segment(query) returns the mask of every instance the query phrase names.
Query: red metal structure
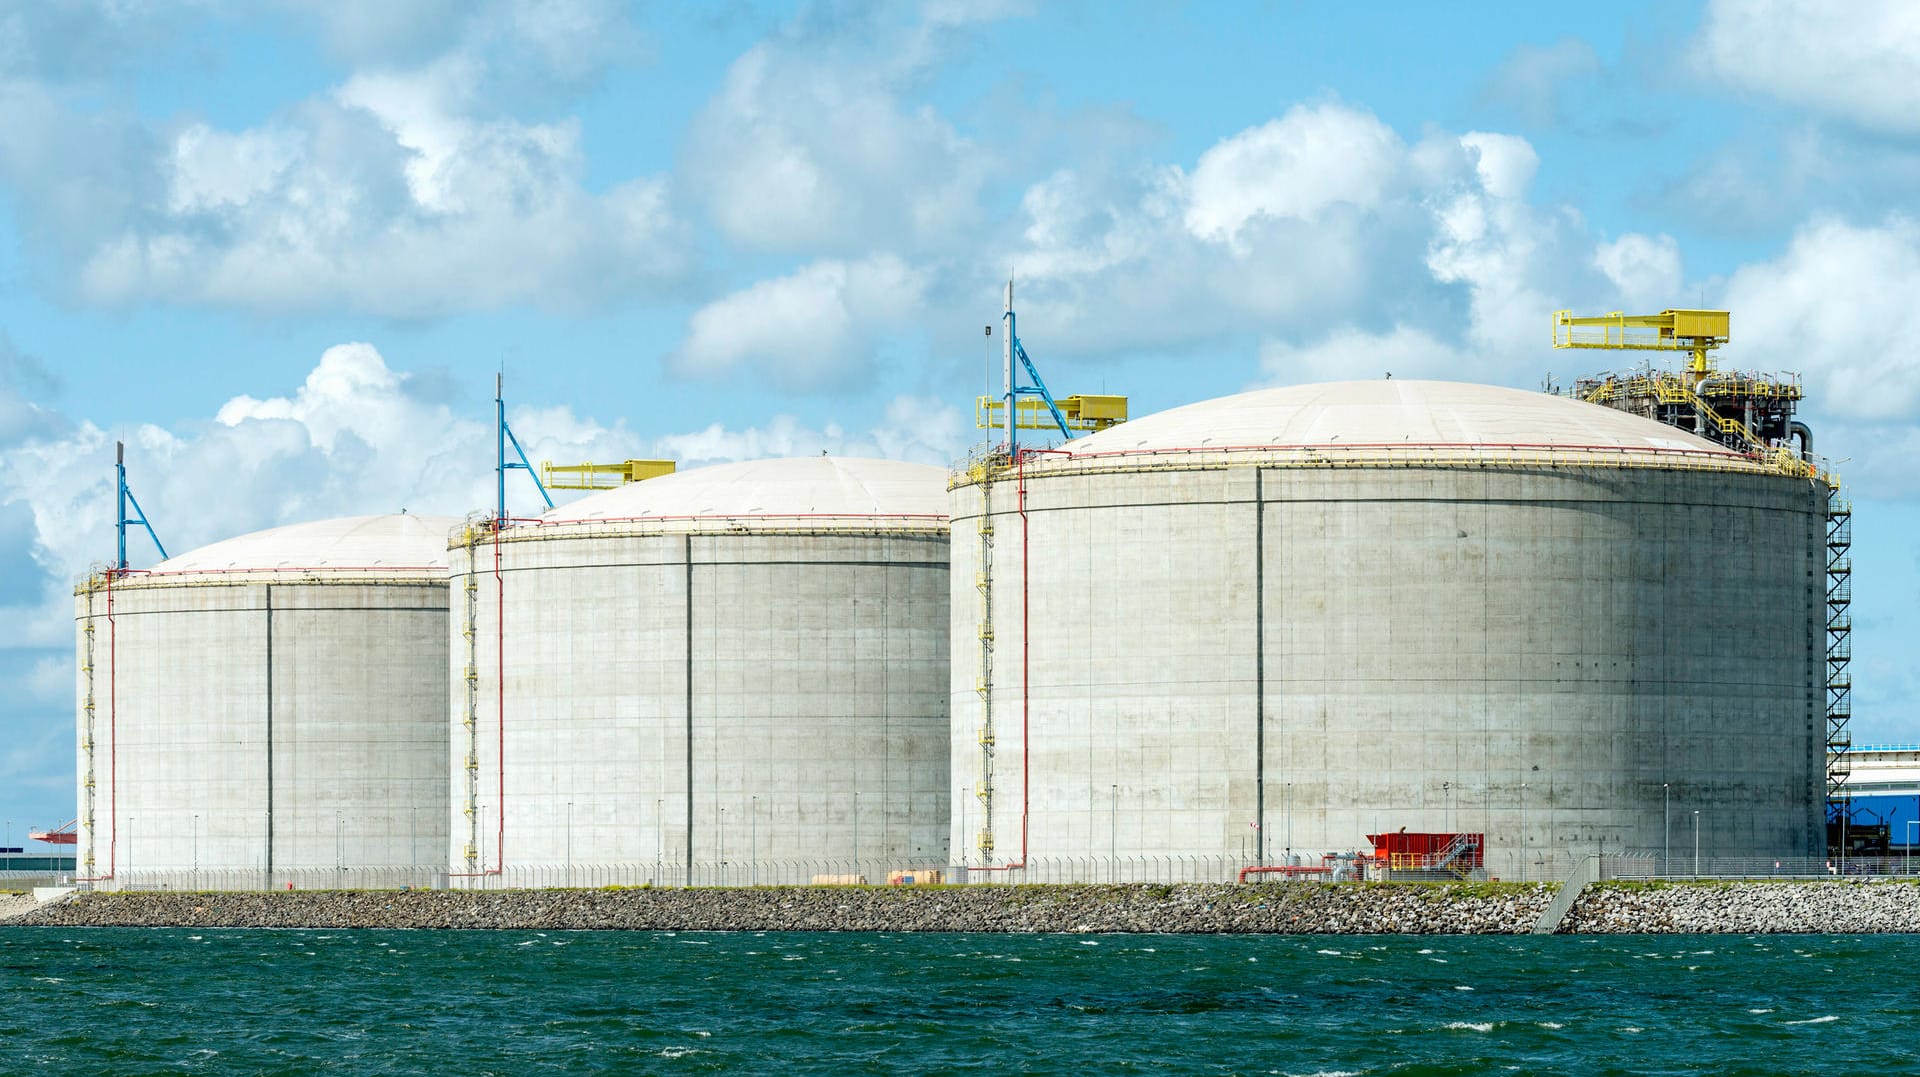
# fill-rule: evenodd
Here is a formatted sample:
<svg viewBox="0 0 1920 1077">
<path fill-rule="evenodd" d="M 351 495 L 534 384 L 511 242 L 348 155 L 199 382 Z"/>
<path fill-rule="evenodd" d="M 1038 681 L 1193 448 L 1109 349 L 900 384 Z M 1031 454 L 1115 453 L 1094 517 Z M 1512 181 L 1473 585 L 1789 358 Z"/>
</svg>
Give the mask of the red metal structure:
<svg viewBox="0 0 1920 1077">
<path fill-rule="evenodd" d="M 1375 857 L 1391 870 L 1449 871 L 1462 876 L 1484 867 L 1484 835 L 1480 833 L 1433 833 L 1400 831 L 1366 837 L 1375 846 Z"/>
<path fill-rule="evenodd" d="M 77 845 L 77 819 L 71 820 L 57 828 L 47 831 L 29 833 L 28 837 L 32 840 L 55 845 Z"/>
</svg>

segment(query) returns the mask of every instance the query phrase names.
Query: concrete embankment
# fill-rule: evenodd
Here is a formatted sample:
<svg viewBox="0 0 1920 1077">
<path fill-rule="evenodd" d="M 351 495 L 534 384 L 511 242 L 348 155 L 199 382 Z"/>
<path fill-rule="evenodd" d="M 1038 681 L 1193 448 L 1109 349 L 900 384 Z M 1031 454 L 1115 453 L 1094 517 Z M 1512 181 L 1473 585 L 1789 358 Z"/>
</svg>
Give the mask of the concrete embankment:
<svg viewBox="0 0 1920 1077">
<path fill-rule="evenodd" d="M 1242 886 L 1208 884 L 1087 886 L 857 887 L 799 887 L 606 890 L 200 892 L 81 893 L 8 921 L 10 926 L 370 927 L 442 929 L 565 929 L 1021 932 L 1526 934 L 1552 895 L 1551 885 L 1425 884 L 1341 885 L 1282 883 Z"/>
<path fill-rule="evenodd" d="M 1612 882 L 1595 884 L 1582 895 L 1560 927 L 1560 933 L 1590 934 L 1821 933 L 1920 933 L 1920 882 L 1867 881 L 1745 882 L 1715 881 Z"/>
</svg>

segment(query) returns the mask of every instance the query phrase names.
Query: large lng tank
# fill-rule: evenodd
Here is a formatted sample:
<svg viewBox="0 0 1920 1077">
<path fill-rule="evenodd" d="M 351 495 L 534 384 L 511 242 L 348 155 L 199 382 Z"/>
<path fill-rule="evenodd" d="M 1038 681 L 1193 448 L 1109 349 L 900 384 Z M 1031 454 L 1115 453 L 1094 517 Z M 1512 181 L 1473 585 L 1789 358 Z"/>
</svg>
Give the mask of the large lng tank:
<svg viewBox="0 0 1920 1077">
<path fill-rule="evenodd" d="M 1691 855 L 1696 824 L 1703 856 L 1816 854 L 1822 849 L 1824 488 L 1653 421 L 1557 396 L 1457 383 L 1381 380 L 1260 390 L 1171 410 L 1009 464 L 1002 458 L 956 476 L 953 494 L 953 839 L 956 861 L 994 868 L 1029 860 L 1049 878 L 1108 874 L 1110 860 L 1164 874 L 1200 857 L 1212 872 L 1330 850 L 1367 849 L 1369 833 L 1483 833 L 1488 871 L 1561 870 L 1585 852 Z"/>
<path fill-rule="evenodd" d="M 816 457 L 709 466 L 594 494 L 535 520 L 495 531 L 482 521 L 458 538 L 449 554 L 453 577 L 453 871 L 480 885 L 562 880 L 572 864 L 578 879 L 769 882 L 947 864 L 948 555 L 945 469 L 884 460 Z"/>
<path fill-rule="evenodd" d="M 77 589 L 79 781 L 78 873 L 101 887 L 385 884 L 444 866 L 447 820 L 445 693 L 447 642 L 446 536 L 458 519 L 401 515 L 335 519 L 278 528 L 219 542 L 132 574 L 96 574 Z"/>
</svg>

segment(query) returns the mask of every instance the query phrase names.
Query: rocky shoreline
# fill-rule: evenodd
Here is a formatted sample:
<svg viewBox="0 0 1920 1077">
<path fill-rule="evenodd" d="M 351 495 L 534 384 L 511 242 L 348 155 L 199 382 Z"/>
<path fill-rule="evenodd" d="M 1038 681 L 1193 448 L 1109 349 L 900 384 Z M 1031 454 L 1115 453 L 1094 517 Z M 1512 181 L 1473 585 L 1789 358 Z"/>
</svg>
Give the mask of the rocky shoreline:
<svg viewBox="0 0 1920 1077">
<path fill-rule="evenodd" d="M 1324 885 L 1312 882 L 1239 886 L 1223 884 L 918 887 L 802 887 L 465 891 L 146 892 L 76 894 L 7 921 L 7 926 L 136 926 L 594 930 L 1164 933 L 1413 934 L 1519 934 L 1528 932 L 1552 896 L 1551 885 L 1479 884 Z"/>
<path fill-rule="evenodd" d="M 1525 934 L 1531 930 L 1555 892 L 1552 884 L 1278 884 L 1062 885 L 942 887 L 803 887 L 444 891 L 153 892 L 77 894 L 40 907 L 15 903 L 0 910 L 5 926 L 87 927 L 352 928 L 573 930 L 1365 934 Z M 1920 933 L 1920 882 L 1801 881 L 1797 882 L 1616 882 L 1596 884 L 1582 894 L 1558 930 L 1570 934 Z"/>
<path fill-rule="evenodd" d="M 1821 881 L 1716 882 L 1712 881 L 1606 882 L 1590 887 L 1575 904 L 1558 931 L 1573 934 L 1677 934 L 1920 933 L 1920 881 Z"/>
</svg>

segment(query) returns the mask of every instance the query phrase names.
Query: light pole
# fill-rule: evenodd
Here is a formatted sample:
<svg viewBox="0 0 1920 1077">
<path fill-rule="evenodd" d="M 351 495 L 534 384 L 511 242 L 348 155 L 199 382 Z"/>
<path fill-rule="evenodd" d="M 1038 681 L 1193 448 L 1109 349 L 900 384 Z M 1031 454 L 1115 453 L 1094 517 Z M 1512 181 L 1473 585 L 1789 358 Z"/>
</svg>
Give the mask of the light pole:
<svg viewBox="0 0 1920 1077">
<path fill-rule="evenodd" d="M 721 806 L 718 810 L 718 854 L 722 885 L 726 884 L 725 871 L 727 863 L 725 852 L 725 808 Z"/>
<path fill-rule="evenodd" d="M 565 856 L 566 885 L 570 887 L 572 883 L 571 825 L 572 812 L 573 806 L 570 799 L 566 803 Z"/>
<path fill-rule="evenodd" d="M 853 796 L 853 874 L 860 875 L 860 826 L 859 791 L 854 791 Z"/>
<path fill-rule="evenodd" d="M 1693 822 L 1694 854 L 1693 876 L 1697 878 L 1699 874 L 1699 836 L 1700 810 L 1692 810 Z"/>
<path fill-rule="evenodd" d="M 1109 869 L 1109 882 L 1113 881 L 1116 869 L 1117 857 L 1117 783 L 1111 785 L 1110 814 L 1110 846 Z"/>
<path fill-rule="evenodd" d="M 1451 833 L 1451 782 L 1443 782 L 1443 829 Z"/>
<path fill-rule="evenodd" d="M 1670 804 L 1670 787 L 1669 783 L 1663 783 L 1663 814 L 1664 830 L 1663 853 L 1663 873 L 1670 871 L 1670 849 L 1671 827 Z"/>
<path fill-rule="evenodd" d="M 192 815 L 192 866 L 193 888 L 198 891 L 198 858 L 197 849 L 198 813 Z"/>
<path fill-rule="evenodd" d="M 1906 824 L 1907 834 L 1904 874 L 1911 876 L 1911 857 L 1914 840 L 1914 831 L 1916 827 L 1920 827 L 1920 820 L 1908 820 Z"/>
<path fill-rule="evenodd" d="M 1286 814 L 1285 859 L 1284 863 L 1290 866 L 1292 862 L 1291 855 L 1292 831 L 1292 807 L 1293 799 L 1292 795 L 1293 783 L 1289 780 L 1285 783 L 1286 805 Z"/>
<path fill-rule="evenodd" d="M 757 885 L 757 795 L 750 797 L 750 885 Z"/>
<path fill-rule="evenodd" d="M 663 798 L 656 798 L 656 861 L 654 877 L 654 884 L 659 885 L 663 855 Z"/>
<path fill-rule="evenodd" d="M 1523 781 L 1520 785 L 1520 849 L 1521 873 L 1525 871 L 1526 859 L 1525 845 L 1527 836 L 1526 813 L 1526 792 L 1529 785 Z"/>
</svg>

